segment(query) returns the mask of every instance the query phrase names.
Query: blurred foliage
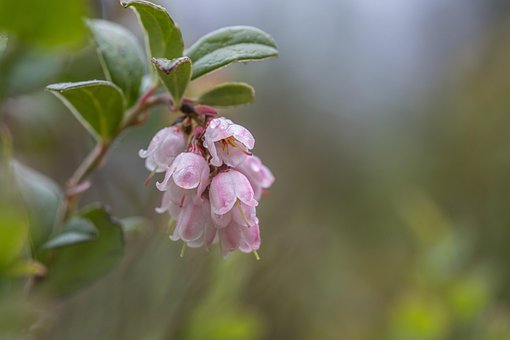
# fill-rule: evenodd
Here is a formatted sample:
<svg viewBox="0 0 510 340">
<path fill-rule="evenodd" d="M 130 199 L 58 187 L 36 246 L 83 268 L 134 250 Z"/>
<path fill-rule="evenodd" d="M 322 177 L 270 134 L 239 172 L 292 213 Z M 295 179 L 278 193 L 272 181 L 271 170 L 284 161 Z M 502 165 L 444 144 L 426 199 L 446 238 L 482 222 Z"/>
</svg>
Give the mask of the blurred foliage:
<svg viewBox="0 0 510 340">
<path fill-rule="evenodd" d="M 41 247 L 49 238 L 52 233 L 60 214 L 63 198 L 63 194 L 61 190 L 54 182 L 38 173 L 12 160 L 12 169 L 19 192 L 25 202 L 30 222 L 30 244 L 32 256 L 36 259 L 40 259 L 43 255 L 39 252 Z"/>
<path fill-rule="evenodd" d="M 87 24 L 92 34 L 97 45 L 99 58 L 106 78 L 121 88 L 129 108 L 137 99 L 139 94 L 142 77 L 144 76 L 146 67 L 142 48 L 136 39 L 130 31 L 121 26 L 111 22 L 103 20 L 88 20 Z"/>
<path fill-rule="evenodd" d="M 510 339 L 510 227 L 510 133 L 510 45 L 510 11 L 496 1 L 490 3 L 495 19 L 488 21 L 478 53 L 468 62 L 453 65 L 433 82 L 436 89 L 420 98 L 385 107 L 365 125 L 339 114 L 353 109 L 339 97 L 325 101 L 320 92 L 332 90 L 321 82 L 296 83 L 285 66 L 303 52 L 277 38 L 285 52 L 269 71 L 234 69 L 240 75 L 257 82 L 258 98 L 253 107 L 230 111 L 257 136 L 257 152 L 263 156 L 276 175 L 276 183 L 265 203 L 259 208 L 263 240 L 260 261 L 236 254 L 223 261 L 218 251 L 188 250 L 181 260 L 180 245 L 169 242 L 166 222 L 153 211 L 160 197 L 142 184 L 146 174 L 137 152 L 161 126 L 176 118 L 154 109 L 145 126 L 128 131 L 114 147 L 103 168 L 92 177 L 93 187 L 83 198 L 81 205 L 99 200 L 107 203 L 116 217 L 144 216 L 150 221 L 133 218 L 111 223 L 128 231 L 124 257 L 119 260 L 116 249 L 104 256 L 106 266 L 118 260 L 121 264 L 108 275 L 72 296 L 54 299 L 46 292 L 26 293 L 32 282 L 22 276 L 44 273 L 44 263 L 26 262 L 34 241 L 26 238 L 35 207 L 24 206 L 17 178 L 23 171 L 12 172 L 11 155 L 62 186 L 94 142 L 59 102 L 42 89 L 49 82 L 104 78 L 93 47 L 85 42 L 82 18 L 89 6 L 91 18 L 101 16 L 96 2 L 51 0 L 43 11 L 38 1 L 0 1 L 0 29 L 13 34 L 0 58 L 0 133 L 2 137 L 0 183 L 0 338 L 12 339 L 188 339 Z M 195 93 L 202 93 L 211 87 L 210 77 L 227 81 L 232 75 L 221 71 L 202 78 Z M 110 17 L 131 26 L 133 14 L 114 6 Z M 326 45 L 323 51 L 337 55 L 350 52 L 344 44 Z M 369 95 L 360 88 L 356 100 L 362 101 Z M 61 275 L 82 275 L 78 267 Z M 210 18 L 217 27 L 232 23 Z M 81 49 L 70 52 L 62 48 L 78 44 Z M 61 11 L 49 11 L 55 2 L 63 6 Z M 340 74 L 334 74 L 339 83 L 350 82 Z M 95 248 L 94 242 L 82 245 Z"/>
<path fill-rule="evenodd" d="M 46 247 L 56 252 L 54 260 L 50 258 L 48 272 L 41 285 L 37 288 L 55 295 L 68 295 L 79 289 L 87 286 L 97 279 L 108 273 L 119 262 L 123 255 L 124 241 L 121 227 L 119 222 L 115 221 L 105 209 L 100 207 L 89 207 L 80 213 L 80 217 L 93 224 L 88 228 L 92 227 L 97 236 L 80 242 L 69 242 L 69 231 L 78 229 L 75 222 L 71 227 L 70 220 L 59 236 L 67 236 L 66 243 L 59 237 L 60 243 L 56 248 L 54 242 L 52 247 Z M 81 226 L 80 231 L 83 231 L 83 226 Z"/>
<path fill-rule="evenodd" d="M 16 2 L 5 0 L 0 0 L 0 31 L 6 32 L 14 39 L 27 43 L 33 44 L 39 47 L 59 47 L 73 45 L 78 45 L 85 37 L 85 29 L 82 23 L 82 19 L 86 14 L 86 3 L 83 1 L 72 1 L 50 0 L 43 1 L 33 0 L 27 0 Z"/>
</svg>

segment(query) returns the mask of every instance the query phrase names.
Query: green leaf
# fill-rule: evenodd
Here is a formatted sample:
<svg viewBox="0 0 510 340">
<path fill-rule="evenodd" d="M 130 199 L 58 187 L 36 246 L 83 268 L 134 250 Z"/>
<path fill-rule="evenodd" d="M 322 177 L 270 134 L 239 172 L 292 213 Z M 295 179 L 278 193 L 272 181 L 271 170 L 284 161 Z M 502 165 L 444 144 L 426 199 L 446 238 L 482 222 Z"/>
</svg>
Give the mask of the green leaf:
<svg viewBox="0 0 510 340">
<path fill-rule="evenodd" d="M 138 97 L 142 79 L 145 73 L 144 55 L 141 47 L 132 33 L 120 25 L 104 20 L 86 20 L 98 48 L 98 55 L 104 72 L 107 79 L 120 87 L 123 91 L 128 105 L 132 105 Z"/>
<path fill-rule="evenodd" d="M 272 37 L 258 28 L 246 26 L 234 26 L 220 29 L 210 33 L 201 38 L 184 53 L 190 57 L 193 63 L 193 71 L 192 80 L 234 62 L 261 60 L 278 56 L 278 52 L 276 44 Z"/>
<path fill-rule="evenodd" d="M 111 271 L 120 260 L 122 256 L 124 247 L 123 234 L 120 224 L 111 217 L 105 209 L 95 207 L 81 213 L 81 217 L 90 221 L 96 227 L 98 237 L 91 240 L 62 247 L 53 250 L 55 255 L 54 260 L 48 268 L 48 273 L 46 278 L 41 284 L 41 289 L 52 292 L 57 295 L 67 295 L 87 285 Z"/>
<path fill-rule="evenodd" d="M 51 249 L 60 247 L 67 246 L 79 243 L 94 240 L 97 236 L 97 230 L 94 225 L 91 221 L 80 217 L 75 217 L 68 221 L 64 226 L 63 230 L 57 235 L 44 244 L 44 249 Z"/>
<path fill-rule="evenodd" d="M 26 43 L 34 44 L 45 47 L 56 47 L 74 45 L 82 41 L 85 36 L 86 31 L 83 24 L 82 19 L 86 14 L 85 5 L 85 1 L 41 0 L 26 0 L 20 1 L 4 0 L 0 0 L 0 30 L 7 32 L 21 42 Z"/>
<path fill-rule="evenodd" d="M 0 87 L 5 86 L 5 94 L 8 96 L 18 96 L 21 94 L 26 94 L 38 91 L 61 74 L 65 58 L 61 53 L 47 51 L 43 52 L 34 48 L 23 49 L 17 48 L 13 43 L 13 47 L 8 46 L 5 53 L 4 62 L 0 64 L 0 81 Z"/>
<path fill-rule="evenodd" d="M 26 217 L 18 206 L 10 204 L 4 197 L 0 197 L 0 267 L 0 272 L 4 271 L 7 268 L 20 256 L 27 242 L 29 224 Z"/>
<path fill-rule="evenodd" d="M 167 89 L 172 95 L 175 107 L 180 107 L 181 100 L 190 80 L 192 68 L 191 61 L 188 57 L 183 57 L 171 60 L 163 58 L 152 58 L 152 61 L 157 68 L 159 77 Z"/>
<path fill-rule="evenodd" d="M 28 240 L 29 226 L 29 219 L 16 183 L 10 158 L 12 149 L 12 142 L 10 133 L 6 128 L 0 126 L 0 226 L 0 277 L 6 272 L 13 263 L 18 260 L 23 253 Z"/>
<path fill-rule="evenodd" d="M 64 195 L 58 186 L 52 180 L 30 168 L 24 166 L 17 162 L 12 161 L 12 173 L 14 174 L 16 182 L 22 197 L 25 202 L 28 211 L 30 230 L 30 238 L 33 258 L 39 258 L 39 251 L 43 243 L 47 241 L 53 230 L 60 216 Z"/>
<path fill-rule="evenodd" d="M 0 33 L 0 58 L 1 58 L 3 54 L 7 47 L 8 38 L 6 34 L 4 33 Z"/>
<path fill-rule="evenodd" d="M 253 87 L 248 84 L 240 82 L 231 82 L 220 84 L 203 94 L 198 98 L 198 102 L 204 104 L 223 107 L 241 105 L 250 103 L 255 100 L 255 92 Z"/>
<path fill-rule="evenodd" d="M 181 57 L 183 55 L 184 45 L 180 29 L 176 25 L 165 8 L 147 1 L 139 0 L 128 0 L 126 1 L 121 1 L 122 6 L 126 7 L 133 7 L 138 16 L 139 20 L 145 31 L 145 35 L 147 48 L 150 57 L 164 57 L 170 59 Z"/>
<path fill-rule="evenodd" d="M 46 88 L 56 95 L 73 113 L 77 118 L 95 137 L 99 137 L 107 140 L 115 135 L 122 120 L 125 108 L 124 103 L 124 99 L 120 89 L 109 81 L 93 80 L 73 83 L 60 83 L 50 85 Z"/>
</svg>

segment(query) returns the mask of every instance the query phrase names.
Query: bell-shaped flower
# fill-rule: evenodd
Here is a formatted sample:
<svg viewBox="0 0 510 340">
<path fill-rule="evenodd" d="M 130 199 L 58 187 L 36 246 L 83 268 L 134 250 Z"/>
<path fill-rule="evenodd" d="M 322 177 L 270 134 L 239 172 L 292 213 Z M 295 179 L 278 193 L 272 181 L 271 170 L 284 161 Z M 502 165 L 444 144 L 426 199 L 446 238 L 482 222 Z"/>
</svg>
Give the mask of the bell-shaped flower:
<svg viewBox="0 0 510 340">
<path fill-rule="evenodd" d="M 222 117 L 212 119 L 206 129 L 204 136 L 204 146 L 209 152 L 211 156 L 210 164 L 218 167 L 224 164 L 234 167 L 244 161 L 246 157 L 251 156 L 249 150 L 253 149 L 255 141 L 251 133 L 245 128 L 232 122 L 232 121 Z"/>
<path fill-rule="evenodd" d="M 201 202 L 191 202 L 183 207 L 180 208 L 172 203 L 170 209 L 172 217 L 176 222 L 176 226 L 174 232 L 170 237 L 170 239 L 175 241 L 180 240 L 184 241 L 190 248 L 196 248 L 204 246 L 207 247 L 214 241 L 217 230 L 214 226 L 210 214 L 210 205 L 208 200 L 204 200 Z"/>
<path fill-rule="evenodd" d="M 262 194 L 263 189 L 269 188 L 273 183 L 275 179 L 271 171 L 262 162 L 258 157 L 254 155 L 246 158 L 236 169 L 245 175 L 249 181 L 253 189 L 255 199 L 259 200 Z"/>
<path fill-rule="evenodd" d="M 221 228 L 228 226 L 233 221 L 242 226 L 249 227 L 257 225 L 258 221 L 255 208 L 258 204 L 254 197 L 254 192 L 246 176 L 235 170 L 230 169 L 219 173 L 212 179 L 209 191 L 209 197 L 211 204 L 211 215 L 215 223 L 216 227 Z"/>
<path fill-rule="evenodd" d="M 190 199 L 186 200 L 186 193 L 181 187 L 177 186 L 174 182 L 170 182 L 167 190 L 163 194 L 160 207 L 156 208 L 156 212 L 161 214 L 168 211 L 173 220 L 177 220 L 180 212 L 185 203 L 189 203 Z"/>
<path fill-rule="evenodd" d="M 259 226 L 255 225 L 250 227 L 242 226 L 233 221 L 227 226 L 218 230 L 218 237 L 221 251 L 223 256 L 227 256 L 229 253 L 238 249 L 242 252 L 246 253 L 255 252 L 259 249 L 261 241 L 260 240 L 260 235 Z"/>
<path fill-rule="evenodd" d="M 156 134 L 151 141 L 147 149 L 148 150 L 139 150 L 139 156 L 145 159 L 145 165 L 148 170 L 152 172 L 164 172 L 171 164 L 177 155 L 184 151 L 186 146 L 186 138 L 181 129 L 177 126 L 172 126 L 164 128 L 158 132 Z"/>
<path fill-rule="evenodd" d="M 209 166 L 206 160 L 201 155 L 190 152 L 185 152 L 178 155 L 172 163 L 167 169 L 164 180 L 155 184 L 158 189 L 165 192 L 161 208 L 159 208 L 159 212 L 167 210 L 171 202 L 182 208 L 191 201 L 189 200 L 201 201 L 201 196 L 209 183 Z"/>
</svg>

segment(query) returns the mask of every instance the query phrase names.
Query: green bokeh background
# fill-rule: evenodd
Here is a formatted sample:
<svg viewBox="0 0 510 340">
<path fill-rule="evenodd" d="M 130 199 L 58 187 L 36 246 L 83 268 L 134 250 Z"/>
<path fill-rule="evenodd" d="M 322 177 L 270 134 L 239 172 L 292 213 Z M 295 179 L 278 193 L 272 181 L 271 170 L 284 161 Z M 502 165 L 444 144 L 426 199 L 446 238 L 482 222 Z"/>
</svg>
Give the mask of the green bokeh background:
<svg viewBox="0 0 510 340">
<path fill-rule="evenodd" d="M 257 139 L 255 151 L 273 171 L 277 180 L 258 208 L 262 234 L 261 261 L 237 252 L 224 260 L 216 247 L 209 251 L 188 249 L 183 259 L 179 257 L 181 244 L 169 241 L 165 217 L 154 213 L 161 193 L 142 184 L 147 174 L 137 150 L 144 148 L 156 131 L 176 118 L 163 110 L 153 110 L 145 126 L 127 131 L 113 147 L 104 166 L 92 176 L 93 187 L 84 195 L 79 205 L 102 200 L 116 217 L 145 216 L 153 223 L 127 240 L 123 262 L 108 275 L 67 299 L 32 298 L 23 293 L 23 280 L 0 283 L 0 338 L 80 339 L 510 339 L 510 24 L 510 8 L 505 1 L 390 1 L 383 6 L 376 1 L 242 1 L 176 0 L 164 3 L 182 29 L 188 45 L 202 35 L 222 26 L 245 24 L 258 26 L 274 36 L 282 52 L 278 60 L 231 67 L 210 75 L 194 85 L 195 94 L 221 80 L 247 81 L 255 86 L 258 98 L 254 105 L 223 111 L 227 116 L 248 127 Z M 82 25 L 81 16 L 113 20 L 126 26 L 142 37 L 133 12 L 122 8 L 115 0 L 79 1 L 50 0 L 45 8 L 33 7 L 43 2 L 0 0 L 0 28 L 20 34 L 15 38 L 17 49 L 8 49 L 0 64 L 0 122 L 12 134 L 14 158 L 63 184 L 94 144 L 91 138 L 62 104 L 43 88 L 51 82 L 104 79 L 93 48 Z M 24 224 L 8 230 L 10 218 L 20 204 L 17 200 L 1 200 L 0 238 L 7 232 L 15 240 L 26 232 Z M 15 26 L 46 10 L 36 35 L 28 25 Z M 0 240 L 0 256 L 18 245 L 4 246 Z"/>
</svg>

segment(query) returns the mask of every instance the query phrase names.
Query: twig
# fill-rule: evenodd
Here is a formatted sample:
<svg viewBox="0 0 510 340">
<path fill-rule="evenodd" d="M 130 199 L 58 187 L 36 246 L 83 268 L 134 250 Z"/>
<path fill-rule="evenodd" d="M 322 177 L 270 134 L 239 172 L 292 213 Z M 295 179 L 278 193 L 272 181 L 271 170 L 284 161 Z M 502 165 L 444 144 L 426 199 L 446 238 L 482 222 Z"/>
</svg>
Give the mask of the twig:
<svg viewBox="0 0 510 340">
<path fill-rule="evenodd" d="M 101 141 L 89 154 L 78 167 L 70 178 L 67 183 L 66 197 L 63 215 L 63 221 L 67 220 L 72 214 L 75 208 L 78 195 L 87 190 L 89 186 L 85 181 L 89 175 L 95 171 L 102 163 L 113 141 L 127 128 L 141 124 L 146 120 L 147 116 L 146 111 L 150 108 L 155 106 L 164 104 L 172 107 L 172 98 L 167 94 L 163 94 L 153 95 L 156 88 L 152 87 L 145 94 L 141 96 L 137 103 L 124 114 L 125 118 L 117 132 L 111 139 Z"/>
</svg>

